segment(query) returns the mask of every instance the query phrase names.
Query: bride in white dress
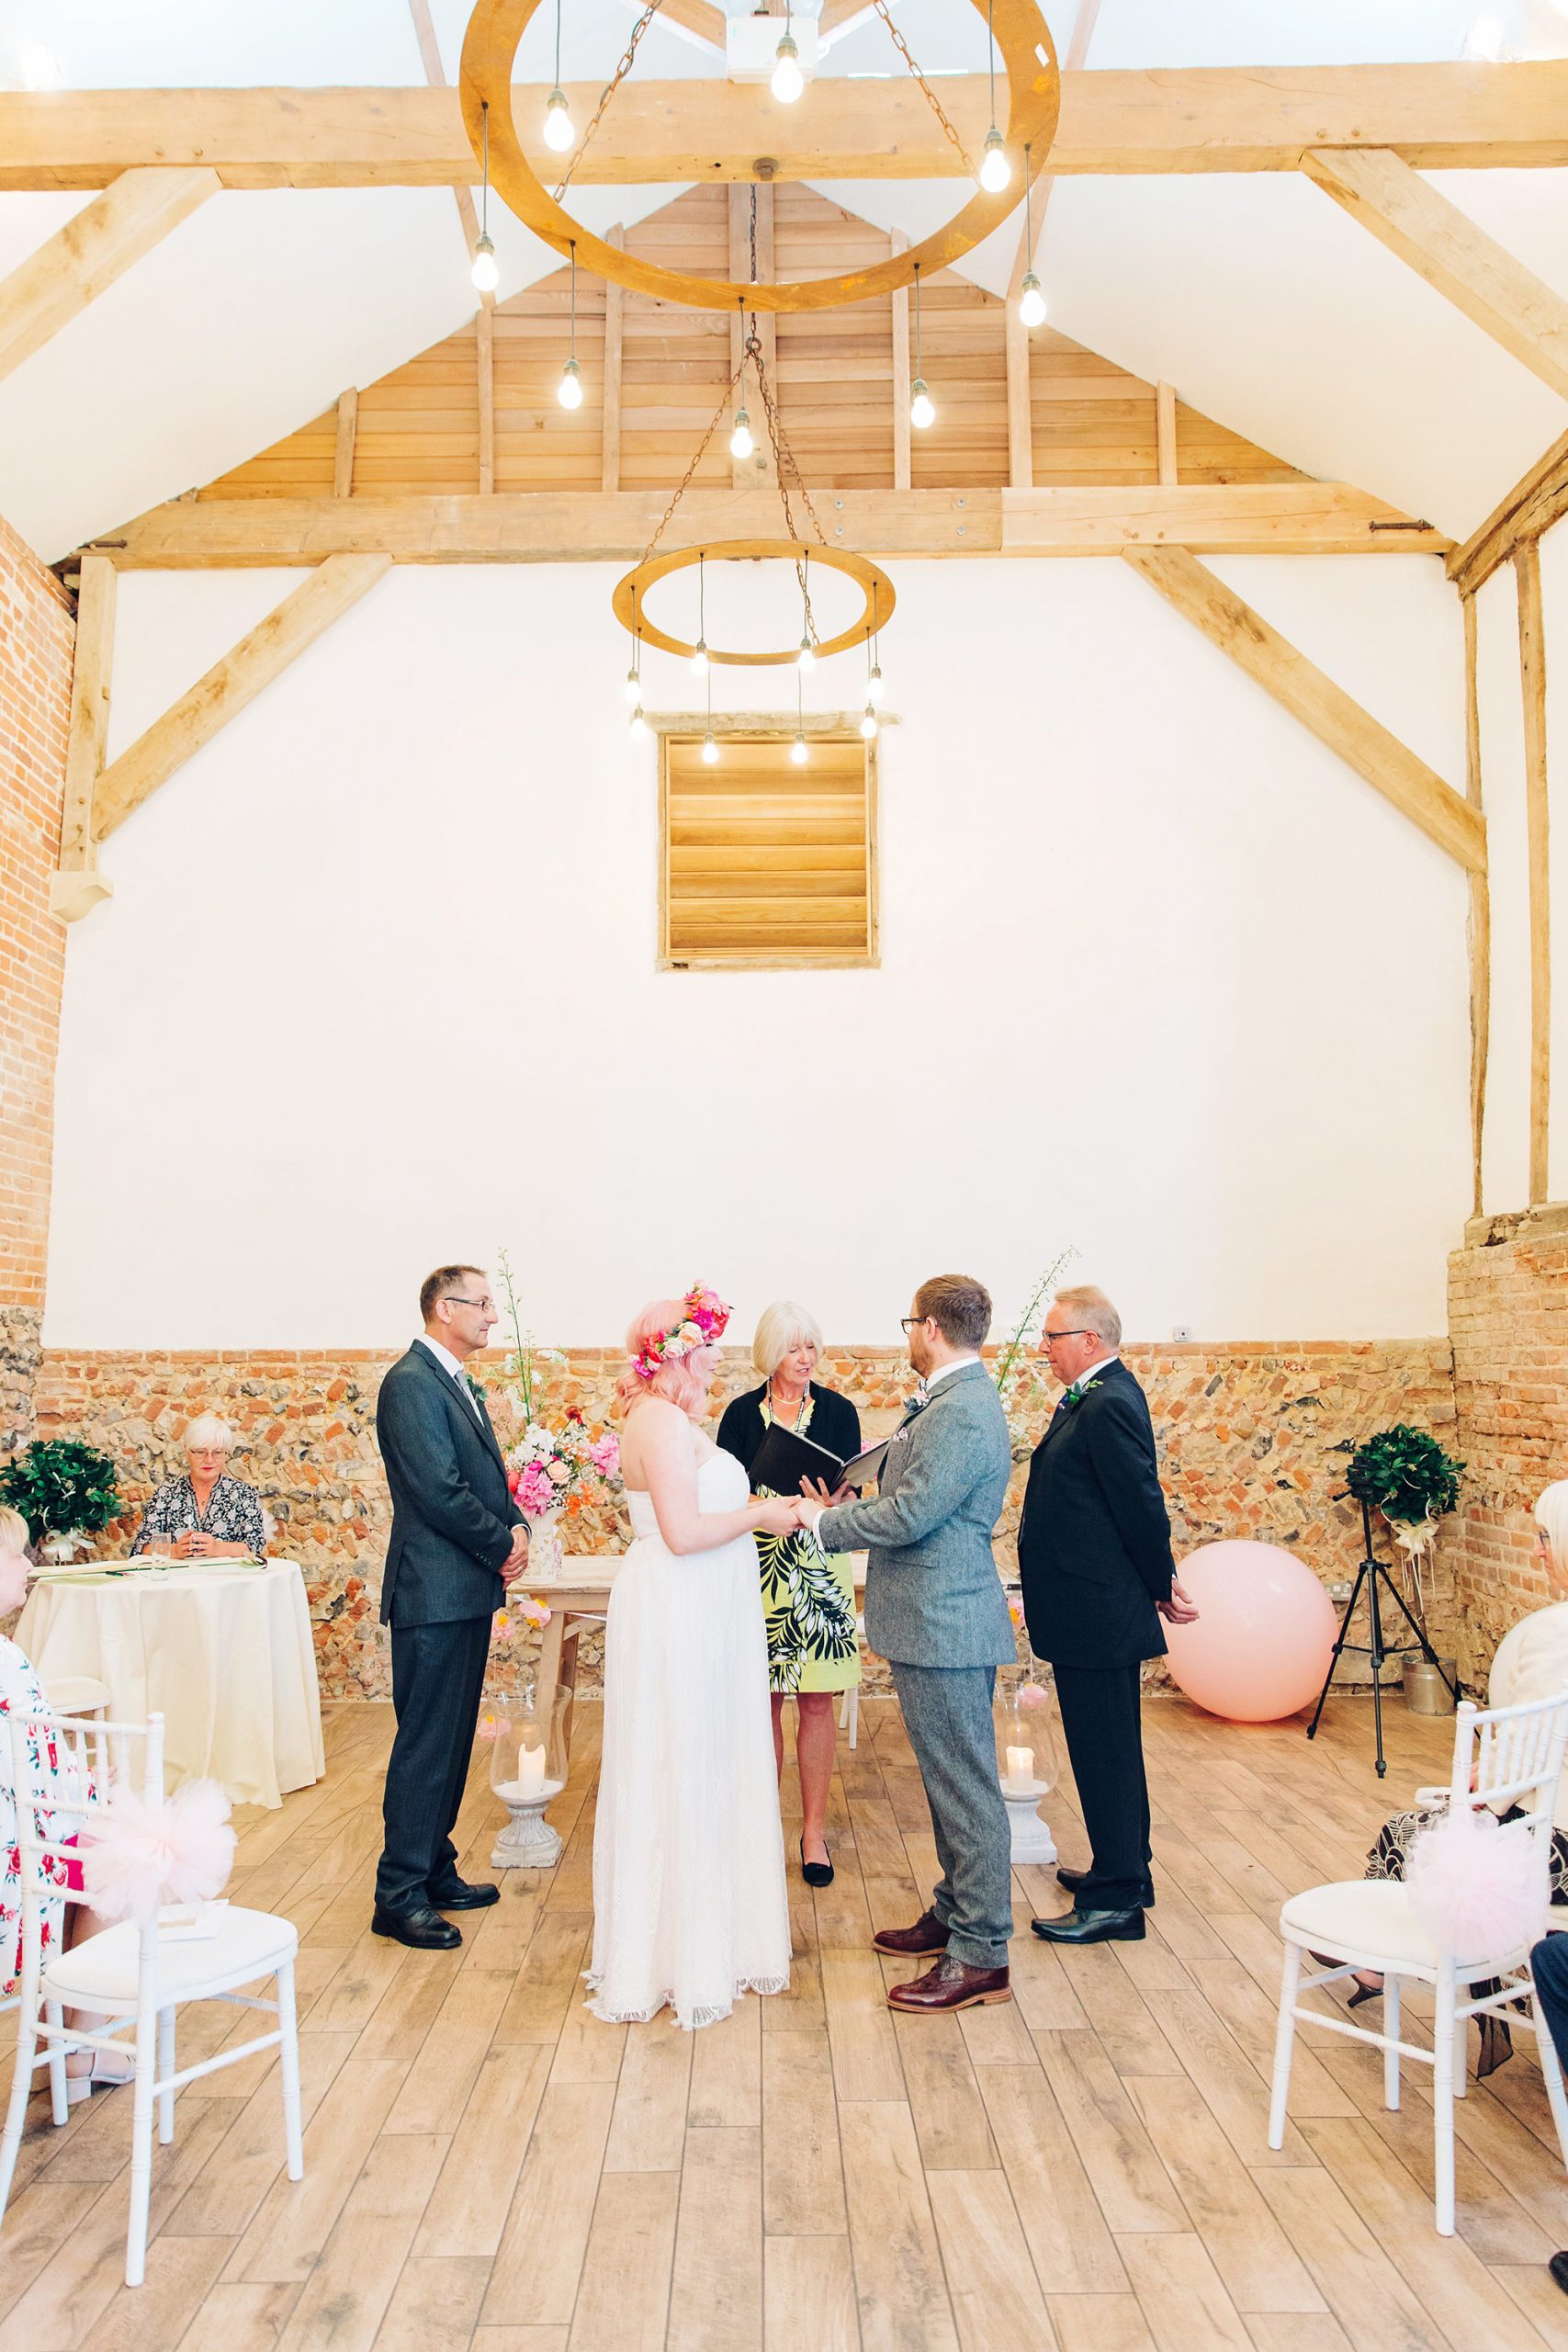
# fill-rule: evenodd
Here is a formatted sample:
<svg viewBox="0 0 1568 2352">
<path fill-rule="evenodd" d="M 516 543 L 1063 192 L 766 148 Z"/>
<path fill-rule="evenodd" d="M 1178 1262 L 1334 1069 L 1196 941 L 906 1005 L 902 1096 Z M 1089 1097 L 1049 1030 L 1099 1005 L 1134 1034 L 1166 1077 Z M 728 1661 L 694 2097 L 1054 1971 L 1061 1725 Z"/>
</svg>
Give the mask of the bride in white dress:
<svg viewBox="0 0 1568 2352">
<path fill-rule="evenodd" d="M 685 2030 L 728 2017 L 738 1994 L 784 1991 L 789 1981 L 790 1930 L 770 1710 L 766 1644 L 754 1530 L 783 1533 L 796 1521 L 789 1501 L 750 1501 L 747 1474 L 736 1456 L 718 1451 L 698 1426 L 728 1309 L 700 1286 L 685 1298 L 647 1307 L 627 1334 L 632 1369 L 620 1386 L 626 1411 L 621 1453 L 635 1539 L 612 1585 L 606 1630 L 604 1727 L 593 1849 L 594 1933 L 587 2006 L 604 2021 L 648 2020 L 668 2005 Z"/>
</svg>

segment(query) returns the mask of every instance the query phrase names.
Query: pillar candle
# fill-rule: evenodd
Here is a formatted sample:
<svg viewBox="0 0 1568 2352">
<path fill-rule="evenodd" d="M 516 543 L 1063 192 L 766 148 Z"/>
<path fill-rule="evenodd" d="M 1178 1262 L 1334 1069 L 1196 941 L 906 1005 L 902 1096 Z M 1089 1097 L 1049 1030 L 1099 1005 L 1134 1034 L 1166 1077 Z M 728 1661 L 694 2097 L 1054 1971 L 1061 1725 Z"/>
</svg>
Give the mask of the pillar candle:
<svg viewBox="0 0 1568 2352">
<path fill-rule="evenodd" d="M 1035 1778 L 1033 1747 L 1010 1746 L 1006 1747 L 1007 1766 L 1007 1779 L 1010 1785 L 1032 1783 Z"/>
<path fill-rule="evenodd" d="M 531 1747 L 525 1739 L 519 1750 L 517 1785 L 519 1797 L 525 1800 L 538 1797 L 542 1792 L 545 1781 L 547 1751 L 545 1743 Z"/>
</svg>

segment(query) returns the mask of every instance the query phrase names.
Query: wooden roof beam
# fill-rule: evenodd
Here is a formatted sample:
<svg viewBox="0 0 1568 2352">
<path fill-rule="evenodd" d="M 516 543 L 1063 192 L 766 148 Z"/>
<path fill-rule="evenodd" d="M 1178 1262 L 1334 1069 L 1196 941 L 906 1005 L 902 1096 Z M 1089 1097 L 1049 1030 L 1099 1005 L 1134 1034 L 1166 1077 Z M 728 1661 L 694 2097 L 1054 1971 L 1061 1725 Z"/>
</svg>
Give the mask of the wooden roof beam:
<svg viewBox="0 0 1568 2352">
<path fill-rule="evenodd" d="M 123 172 L 0 283 L 0 379 L 23 364 L 220 187 L 220 175 L 206 166 L 158 168 L 139 166 Z"/>
<path fill-rule="evenodd" d="M 105 839 L 389 571 L 392 558 L 382 553 L 330 556 L 99 775 L 94 798 L 94 827 L 97 839 Z"/>
<path fill-rule="evenodd" d="M 1067 72 L 1050 169 L 1055 175 L 1296 171 L 1309 153 L 1345 148 L 1389 149 L 1416 169 L 1568 165 L 1568 60 L 1519 62 Z M 453 89 L 359 87 L 0 92 L 0 190 L 104 187 L 131 166 L 209 166 L 228 187 L 475 185 L 480 176 Z M 954 177 L 963 167 L 910 77 L 828 77 L 814 82 L 807 106 L 780 107 L 764 85 L 695 79 L 627 84 L 572 176 L 581 185 L 752 179 L 759 156 L 774 157 L 777 180 Z M 976 150 L 990 119 L 986 76 L 943 77 L 942 101 L 962 135 Z M 544 88 L 518 90 L 517 119 L 525 130 L 542 121 Z M 577 119 L 586 119 L 601 95 L 597 84 L 569 90 Z M 529 153 L 552 180 L 559 164 L 540 146 Z"/>
<path fill-rule="evenodd" d="M 1462 594 L 1470 597 L 1522 545 L 1538 537 L 1568 511 L 1568 433 L 1563 434 L 1510 492 L 1475 532 L 1448 557 L 1448 572 Z"/>
<path fill-rule="evenodd" d="M 1186 549 L 1168 547 L 1127 548 L 1122 556 L 1176 610 L 1440 848 L 1472 874 L 1485 870 L 1486 828 L 1482 814 Z"/>
<path fill-rule="evenodd" d="M 1445 553 L 1450 542 L 1349 485 L 1291 480 L 1282 483 L 1035 489 L 847 491 L 819 494 L 821 516 L 830 542 L 873 556 L 1106 556 L 1140 545 L 1175 545 L 1208 552 Z M 512 562 L 637 560 L 670 501 L 660 491 L 498 492 L 492 495 L 306 497 L 178 500 L 154 509 L 92 547 L 122 569 L 193 569 L 315 563 L 331 555 L 382 552 L 400 562 Z M 777 521 L 777 506 L 763 491 L 697 490 L 687 492 L 669 527 L 671 545 L 695 545 L 705 537 L 769 536 Z"/>
<path fill-rule="evenodd" d="M 1307 175 L 1370 232 L 1561 397 L 1568 399 L 1568 304 L 1395 153 L 1385 150 L 1313 152 L 1303 162 Z"/>
</svg>

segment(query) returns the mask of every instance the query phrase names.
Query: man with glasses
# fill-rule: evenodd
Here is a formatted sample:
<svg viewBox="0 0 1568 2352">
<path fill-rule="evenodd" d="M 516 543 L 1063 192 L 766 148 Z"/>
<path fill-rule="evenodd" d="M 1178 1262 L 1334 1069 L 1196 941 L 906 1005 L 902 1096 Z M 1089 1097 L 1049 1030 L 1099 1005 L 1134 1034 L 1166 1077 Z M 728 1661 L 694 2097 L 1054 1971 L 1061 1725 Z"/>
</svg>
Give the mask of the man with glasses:
<svg viewBox="0 0 1568 2352">
<path fill-rule="evenodd" d="M 527 1534 L 481 1395 L 463 1370 L 468 1357 L 484 1347 L 498 1318 L 487 1274 L 471 1265 L 453 1264 L 435 1269 L 420 1289 L 423 1332 L 384 1376 L 377 1402 L 376 1427 L 394 1510 L 379 1613 L 390 1629 L 396 1731 L 384 1792 L 385 1842 L 377 1874 L 373 1930 L 418 1949 L 446 1950 L 461 1944 L 460 1932 L 441 1914 L 479 1908 L 499 1899 L 494 1884 L 468 1884 L 459 1877 L 452 1838 L 475 1736 L 494 1612 L 527 1558 Z"/>
<path fill-rule="evenodd" d="M 1138 1382 L 1121 1360 L 1122 1319 L 1103 1291 L 1082 1285 L 1058 1293 L 1046 1317 L 1040 1350 L 1065 1392 L 1032 1460 L 1018 1541 L 1020 1572 L 1031 1646 L 1054 1668 L 1064 1730 L 1093 1860 L 1088 1871 L 1058 1870 L 1057 1876 L 1074 1895 L 1074 1908 L 1058 1919 L 1032 1921 L 1033 1932 L 1053 1942 L 1075 1944 L 1143 1939 L 1145 1907 L 1153 1904 L 1148 1799 L 1141 1737 L 1141 1662 L 1166 1653 L 1160 1619 L 1187 1623 L 1198 1615 L 1176 1577 L 1148 1406 Z"/>
</svg>

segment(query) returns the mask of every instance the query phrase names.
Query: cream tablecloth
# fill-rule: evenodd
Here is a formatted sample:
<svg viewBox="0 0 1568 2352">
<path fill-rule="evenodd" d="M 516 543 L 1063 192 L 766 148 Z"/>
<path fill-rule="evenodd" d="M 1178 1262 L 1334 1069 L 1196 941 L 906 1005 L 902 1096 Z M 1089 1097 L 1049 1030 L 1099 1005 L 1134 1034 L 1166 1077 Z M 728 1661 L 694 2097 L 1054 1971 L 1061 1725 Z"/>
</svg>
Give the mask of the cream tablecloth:
<svg viewBox="0 0 1568 2352">
<path fill-rule="evenodd" d="M 170 1787 L 195 1776 L 220 1780 L 233 1801 L 276 1808 L 284 1792 L 312 1783 L 325 1773 L 318 1685 L 306 1590 L 298 1564 L 273 1560 L 265 1569 L 228 1570 L 224 1565 L 149 1571 L 107 1582 L 62 1582 L 34 1585 L 15 1634 L 46 1687 L 66 1676 L 93 1675 L 109 1686 L 111 1721 L 141 1722 L 156 1710 L 166 1717 L 165 1755 Z"/>
</svg>

